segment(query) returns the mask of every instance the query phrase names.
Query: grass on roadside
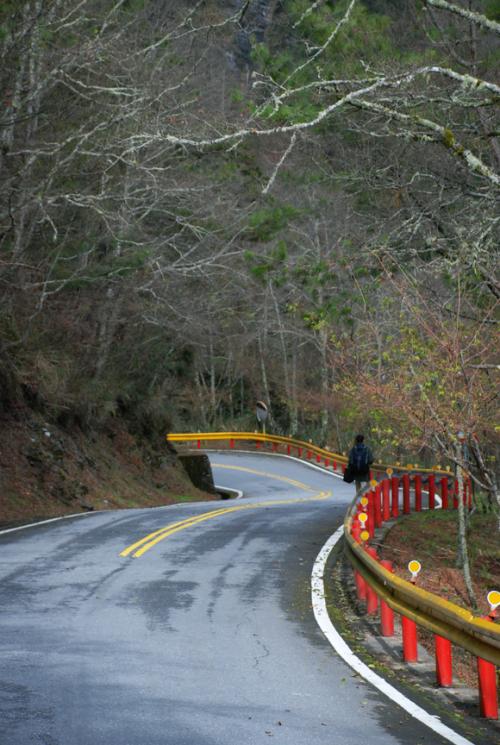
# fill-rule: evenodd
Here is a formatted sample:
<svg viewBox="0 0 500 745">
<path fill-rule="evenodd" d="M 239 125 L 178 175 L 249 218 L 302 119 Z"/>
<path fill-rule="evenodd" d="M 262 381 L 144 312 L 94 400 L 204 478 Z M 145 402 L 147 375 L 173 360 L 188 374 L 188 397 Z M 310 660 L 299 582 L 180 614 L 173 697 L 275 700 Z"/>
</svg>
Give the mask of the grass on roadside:
<svg viewBox="0 0 500 745">
<path fill-rule="evenodd" d="M 407 565 L 410 560 L 417 559 L 423 565 L 418 580 L 418 585 L 464 607 L 469 607 L 461 570 L 457 565 L 458 520 L 456 510 L 417 513 L 403 518 L 391 529 L 384 540 L 382 556 L 394 562 L 397 573 L 409 580 Z M 495 515 L 475 514 L 470 520 L 468 532 L 468 546 L 474 587 L 481 610 L 487 611 L 486 596 L 487 592 L 492 589 L 500 589 L 500 538 Z"/>
</svg>

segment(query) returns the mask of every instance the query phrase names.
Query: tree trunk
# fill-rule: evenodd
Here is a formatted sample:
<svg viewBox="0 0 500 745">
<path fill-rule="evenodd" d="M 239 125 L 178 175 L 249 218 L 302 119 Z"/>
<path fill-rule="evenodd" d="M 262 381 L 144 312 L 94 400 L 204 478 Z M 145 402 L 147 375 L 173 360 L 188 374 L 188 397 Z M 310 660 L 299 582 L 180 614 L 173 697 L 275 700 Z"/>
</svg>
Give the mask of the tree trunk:
<svg viewBox="0 0 500 745">
<path fill-rule="evenodd" d="M 292 437 L 296 436 L 298 429 L 298 416 L 297 393 L 297 359 L 296 348 L 293 349 L 292 358 L 291 391 L 292 399 L 290 405 L 290 420 L 289 433 Z"/>
<path fill-rule="evenodd" d="M 326 443 L 329 423 L 329 411 L 327 403 L 329 392 L 329 384 L 330 378 L 328 366 L 327 353 L 328 340 L 326 329 L 321 329 L 320 334 L 320 354 L 321 362 L 320 373 L 321 395 L 321 408 L 320 431 L 320 443 L 322 446 Z"/>
<path fill-rule="evenodd" d="M 204 430 L 208 429 L 208 425 L 207 414 L 205 403 L 205 399 L 202 382 L 202 377 L 201 373 L 197 370 L 195 370 L 195 382 L 198 398 L 199 413 L 201 414 L 202 424 Z"/>
<path fill-rule="evenodd" d="M 119 320 L 123 297 L 118 286 L 110 286 L 106 291 L 106 300 L 103 305 L 102 309 L 97 338 L 97 344 L 96 359 L 94 371 L 94 381 L 100 379 L 108 359 L 115 331 Z"/>
<path fill-rule="evenodd" d="M 474 611 L 477 611 L 477 602 L 473 587 L 470 569 L 467 540 L 465 512 L 464 497 L 464 486 L 463 469 L 461 465 L 457 465 L 458 495 L 458 548 L 457 563 L 462 570 L 470 604 Z M 462 446 L 459 442 L 456 449 L 457 451 L 457 456 L 456 460 L 462 464 Z"/>
<path fill-rule="evenodd" d="M 263 391 L 263 397 L 266 404 L 270 407 L 270 395 L 268 381 L 264 351 L 262 339 L 261 334 L 258 337 L 258 343 L 260 363 L 261 378 L 261 382 Z"/>
<path fill-rule="evenodd" d="M 210 365 L 209 371 L 210 381 L 210 396 L 211 422 L 214 423 L 216 419 L 217 404 L 216 393 L 216 376 L 214 354 L 213 341 L 211 336 L 209 343 Z"/>
</svg>

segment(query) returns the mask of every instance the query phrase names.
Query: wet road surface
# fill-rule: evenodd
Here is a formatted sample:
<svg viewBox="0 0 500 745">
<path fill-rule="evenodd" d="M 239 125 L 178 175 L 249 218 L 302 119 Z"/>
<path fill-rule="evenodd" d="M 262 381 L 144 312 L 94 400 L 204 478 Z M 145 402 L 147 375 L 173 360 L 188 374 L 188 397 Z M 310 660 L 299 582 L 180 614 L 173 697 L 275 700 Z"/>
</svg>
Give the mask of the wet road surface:
<svg viewBox="0 0 500 745">
<path fill-rule="evenodd" d="M 271 741 L 291 745 L 397 745 L 420 745 L 445 742 L 359 679 L 335 654 L 316 625 L 310 605 L 311 565 L 324 542 L 340 523 L 354 489 L 334 477 L 288 459 L 270 456 L 212 453 L 215 483 L 244 490 L 244 499 L 170 506 L 164 508 L 95 513 L 0 536 L 0 745 L 254 745 Z"/>
</svg>

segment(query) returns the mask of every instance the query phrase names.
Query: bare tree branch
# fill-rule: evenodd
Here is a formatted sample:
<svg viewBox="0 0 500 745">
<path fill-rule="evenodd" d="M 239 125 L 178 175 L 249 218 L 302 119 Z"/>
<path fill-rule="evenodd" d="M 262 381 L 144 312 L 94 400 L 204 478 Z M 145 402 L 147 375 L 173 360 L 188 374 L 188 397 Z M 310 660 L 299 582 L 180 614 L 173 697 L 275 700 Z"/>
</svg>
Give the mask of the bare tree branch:
<svg viewBox="0 0 500 745">
<path fill-rule="evenodd" d="M 448 11 L 460 16 L 490 31 L 500 34 L 500 24 L 487 18 L 487 17 L 483 15 L 451 3 L 446 0 L 423 0 L 424 4 L 433 6 L 433 7 Z"/>
</svg>

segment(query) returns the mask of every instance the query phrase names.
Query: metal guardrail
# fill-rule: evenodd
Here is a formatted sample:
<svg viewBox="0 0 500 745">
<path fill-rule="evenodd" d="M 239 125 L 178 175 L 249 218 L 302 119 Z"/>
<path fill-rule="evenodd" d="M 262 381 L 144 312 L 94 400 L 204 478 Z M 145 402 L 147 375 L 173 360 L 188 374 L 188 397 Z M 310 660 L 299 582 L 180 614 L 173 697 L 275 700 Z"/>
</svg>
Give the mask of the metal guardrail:
<svg viewBox="0 0 500 745">
<path fill-rule="evenodd" d="M 471 612 L 418 587 L 387 570 L 375 559 L 354 539 L 351 533 L 351 524 L 358 499 L 354 499 L 344 523 L 344 533 L 348 556 L 353 566 L 375 592 L 381 598 L 397 613 L 411 619 L 421 626 L 464 648 L 476 656 L 487 660 L 496 665 L 500 665 L 500 627 L 486 620 L 474 616 Z"/>
<path fill-rule="evenodd" d="M 309 442 L 285 436 L 266 434 L 254 432 L 200 432 L 198 433 L 170 433 L 166 435 L 166 440 L 170 442 L 194 442 L 198 443 L 220 441 L 245 441 L 251 443 L 269 443 L 277 446 L 282 445 L 288 448 L 294 448 L 302 453 L 309 452 L 321 458 L 323 462 L 327 460 L 331 463 L 347 464 L 348 458 L 345 454 L 333 452 L 327 449 L 318 447 Z M 428 474 L 451 475 L 449 470 L 437 468 L 427 469 L 412 465 L 373 463 L 372 470 L 378 473 L 385 473 L 389 467 L 394 471 L 403 472 Z"/>
</svg>

